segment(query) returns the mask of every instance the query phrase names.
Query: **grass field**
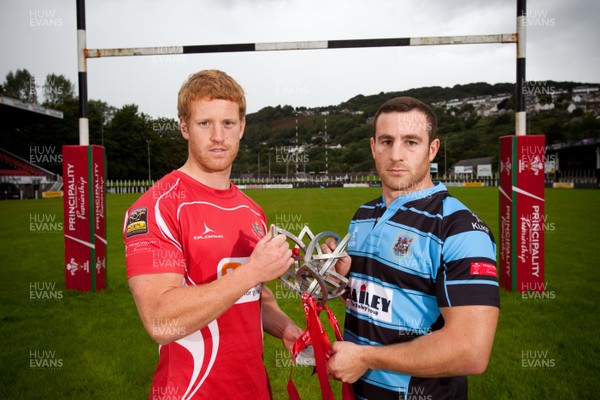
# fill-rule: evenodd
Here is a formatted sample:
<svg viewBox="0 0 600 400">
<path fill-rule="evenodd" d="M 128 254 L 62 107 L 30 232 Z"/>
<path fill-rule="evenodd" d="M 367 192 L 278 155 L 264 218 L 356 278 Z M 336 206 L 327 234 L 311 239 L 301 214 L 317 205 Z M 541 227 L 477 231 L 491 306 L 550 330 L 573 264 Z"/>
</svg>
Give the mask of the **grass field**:
<svg viewBox="0 0 600 400">
<path fill-rule="evenodd" d="M 109 253 L 108 258 L 108 289 L 98 293 L 67 292 L 64 288 L 62 217 L 62 200 L 0 201 L 0 272 L 1 345 L 0 350 L 0 399 L 146 399 L 158 354 L 156 344 L 149 339 L 140 322 L 126 282 L 121 226 L 125 210 L 138 195 L 108 195 L 107 203 Z M 596 399 L 595 378 L 600 347 L 600 326 L 598 322 L 599 274 L 596 268 L 600 267 L 594 228 L 600 226 L 600 190 L 561 190 L 554 189 L 546 191 L 546 289 L 540 297 L 501 291 L 502 311 L 491 360 L 485 374 L 470 378 L 470 399 Z M 379 189 L 296 189 L 253 191 L 246 192 L 263 206 L 270 222 L 297 232 L 305 223 L 315 232 L 329 229 L 344 234 L 349 220 L 358 205 L 379 195 Z M 452 192 L 483 219 L 498 238 L 498 192 L 496 188 L 450 188 Z M 271 380 L 275 399 L 286 399 L 285 385 L 289 374 L 289 358 L 278 341 L 266 336 L 265 361 Z M 269 283 L 284 310 L 299 324 L 304 325 L 300 300 L 276 281 Z M 294 377 L 303 399 L 320 399 L 317 379 L 308 368 L 294 368 Z M 343 303 L 334 301 L 329 304 L 343 324 Z"/>
</svg>

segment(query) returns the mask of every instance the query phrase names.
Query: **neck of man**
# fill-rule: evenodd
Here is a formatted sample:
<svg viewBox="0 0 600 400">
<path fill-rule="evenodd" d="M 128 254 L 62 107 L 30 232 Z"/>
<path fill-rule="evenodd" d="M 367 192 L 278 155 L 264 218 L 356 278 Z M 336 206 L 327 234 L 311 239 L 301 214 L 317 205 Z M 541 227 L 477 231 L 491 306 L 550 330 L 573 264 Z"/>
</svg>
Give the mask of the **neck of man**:
<svg viewBox="0 0 600 400">
<path fill-rule="evenodd" d="M 222 171 L 206 171 L 200 168 L 188 159 L 184 165 L 179 170 L 206 186 L 219 190 L 226 190 L 230 188 L 230 179 L 231 167 L 228 168 Z"/>
<path fill-rule="evenodd" d="M 416 193 L 423 190 L 428 189 L 434 186 L 433 182 L 430 175 L 427 175 L 425 178 L 418 182 L 413 182 L 409 187 L 396 190 L 388 188 L 383 188 L 383 196 L 386 203 L 386 207 L 389 207 L 392 202 L 398 198 L 402 196 L 408 195 L 412 193 Z"/>
</svg>

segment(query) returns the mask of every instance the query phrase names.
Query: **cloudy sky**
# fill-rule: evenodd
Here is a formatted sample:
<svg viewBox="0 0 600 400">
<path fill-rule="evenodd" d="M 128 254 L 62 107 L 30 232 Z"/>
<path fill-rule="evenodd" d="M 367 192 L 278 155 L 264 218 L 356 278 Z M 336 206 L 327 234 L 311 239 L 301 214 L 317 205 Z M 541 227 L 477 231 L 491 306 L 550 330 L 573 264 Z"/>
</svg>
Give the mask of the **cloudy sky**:
<svg viewBox="0 0 600 400">
<path fill-rule="evenodd" d="M 189 74 L 201 69 L 222 69 L 238 80 L 247 92 L 249 113 L 270 105 L 315 106 L 336 105 L 358 94 L 366 95 L 436 85 L 448 87 L 473 82 L 515 82 L 515 44 L 487 44 L 480 45 L 433 46 L 264 52 L 106 58 L 88 60 L 89 99 L 101 99 L 116 107 L 132 103 L 139 105 L 140 111 L 153 116 L 176 117 L 176 96 L 181 84 Z M 516 33 L 516 0 L 221 0 L 86 0 L 87 48 L 106 48 L 268 42 Z M 527 79 L 542 85 L 545 80 L 600 82 L 600 23 L 600 3 L 596 0 L 529 0 L 528 4 Z M 40 85 L 48 73 L 62 74 L 77 83 L 76 26 L 75 0 L 1 0 L 0 5 L 0 79 L 19 68 L 28 68 Z"/>
</svg>

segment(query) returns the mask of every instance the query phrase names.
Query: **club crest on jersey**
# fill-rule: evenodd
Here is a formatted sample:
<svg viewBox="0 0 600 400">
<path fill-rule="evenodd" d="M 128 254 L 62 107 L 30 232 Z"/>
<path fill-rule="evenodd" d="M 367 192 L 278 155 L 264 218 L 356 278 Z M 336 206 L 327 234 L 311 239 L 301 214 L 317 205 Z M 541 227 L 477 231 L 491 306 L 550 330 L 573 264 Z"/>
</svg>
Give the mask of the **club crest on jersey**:
<svg viewBox="0 0 600 400">
<path fill-rule="evenodd" d="M 128 220 L 126 230 L 126 237 L 128 238 L 135 235 L 144 234 L 148 232 L 147 217 L 147 208 L 143 207 L 142 208 L 138 208 L 130 212 L 128 216 Z"/>
<path fill-rule="evenodd" d="M 262 226 L 259 222 L 253 222 L 252 225 L 252 230 L 256 237 L 260 239 L 261 239 L 265 236 L 265 232 Z"/>
<path fill-rule="evenodd" d="M 395 259 L 401 260 L 407 257 L 410 253 L 413 245 L 416 240 L 416 236 L 405 232 L 403 232 L 398 235 L 394 244 L 392 248 L 392 254 Z"/>
</svg>

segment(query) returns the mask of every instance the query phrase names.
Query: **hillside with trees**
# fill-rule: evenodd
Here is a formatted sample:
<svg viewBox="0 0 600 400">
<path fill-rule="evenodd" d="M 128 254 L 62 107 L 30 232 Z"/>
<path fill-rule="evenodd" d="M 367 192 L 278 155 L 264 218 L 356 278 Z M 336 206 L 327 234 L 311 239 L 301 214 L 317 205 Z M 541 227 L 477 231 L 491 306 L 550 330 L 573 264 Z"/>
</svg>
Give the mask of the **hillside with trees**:
<svg viewBox="0 0 600 400">
<path fill-rule="evenodd" d="M 474 83 L 446 88 L 437 86 L 368 95 L 359 94 L 341 104 L 312 108 L 281 105 L 266 107 L 247 116 L 247 127 L 233 171 L 234 176 L 260 177 L 273 176 L 291 177 L 299 174 L 370 174 L 374 168 L 369 149 L 369 139 L 372 132 L 371 120 L 378 107 L 388 99 L 403 95 L 416 97 L 434 106 L 438 121 L 438 135 L 441 145 L 437 158 L 441 174 L 459 160 L 491 156 L 496 164 L 499 151 L 499 136 L 514 134 L 514 84 L 506 83 L 494 84 Z M 148 179 L 148 151 L 151 159 L 151 175 L 154 180 L 182 165 L 187 156 L 187 144 L 180 135 L 178 120 L 152 117 L 144 113 L 134 104 L 116 108 L 100 100 L 89 100 L 90 144 L 105 145 L 108 162 L 107 179 Z M 8 73 L 0 89 L 0 95 L 10 97 L 62 111 L 65 118 L 49 123 L 5 130 L 0 124 L 0 147 L 27 159 L 32 146 L 54 146 L 59 150 L 63 144 L 78 144 L 78 104 L 73 84 L 62 75 L 49 74 L 44 82 L 32 86 L 33 78 L 27 69 Z M 562 94 L 532 93 L 529 100 L 546 105 L 551 104 L 551 109 L 528 113 L 528 133 L 545 133 L 547 144 L 573 142 L 586 138 L 600 137 L 600 121 L 596 113 L 573 105 L 573 88 L 600 85 L 569 82 L 548 82 L 543 84 Z M 459 107 L 447 107 L 453 100 L 486 96 L 498 96 L 510 94 L 497 104 L 489 115 L 483 115 L 473 104 L 466 102 Z M 46 167 L 60 174 L 60 165 Z"/>
</svg>

